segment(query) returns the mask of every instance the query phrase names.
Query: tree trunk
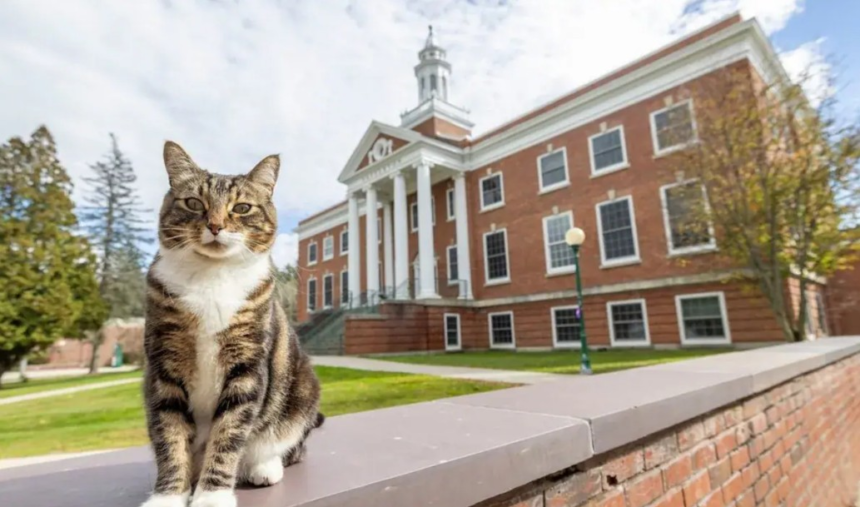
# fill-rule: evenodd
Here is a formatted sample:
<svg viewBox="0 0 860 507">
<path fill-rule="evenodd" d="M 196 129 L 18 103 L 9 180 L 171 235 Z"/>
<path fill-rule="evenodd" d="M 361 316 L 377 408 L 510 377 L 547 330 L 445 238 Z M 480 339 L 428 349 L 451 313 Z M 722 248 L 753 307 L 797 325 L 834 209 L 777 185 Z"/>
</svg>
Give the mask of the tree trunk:
<svg viewBox="0 0 860 507">
<path fill-rule="evenodd" d="M 89 374 L 94 374 L 98 373 L 99 365 L 99 350 L 103 340 L 103 328 L 98 331 L 93 333 L 90 342 L 92 345 L 92 351 L 89 368 Z"/>
<path fill-rule="evenodd" d="M 19 373 L 21 382 L 26 382 L 30 379 L 26 376 L 26 371 L 28 362 L 26 357 L 25 357 L 20 360 L 19 365 Z"/>
</svg>

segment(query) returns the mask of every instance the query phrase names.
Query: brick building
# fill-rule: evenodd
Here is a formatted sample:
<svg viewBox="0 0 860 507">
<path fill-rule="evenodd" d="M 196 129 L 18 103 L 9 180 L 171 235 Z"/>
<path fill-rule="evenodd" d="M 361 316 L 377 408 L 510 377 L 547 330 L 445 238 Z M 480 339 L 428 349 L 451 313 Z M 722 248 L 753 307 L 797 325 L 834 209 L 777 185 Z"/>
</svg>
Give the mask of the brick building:
<svg viewBox="0 0 860 507">
<path fill-rule="evenodd" d="M 299 319 L 306 332 L 321 327 L 336 336 L 330 347 L 346 354 L 475 348 L 557 348 L 578 346 L 577 300 L 571 250 L 563 243 L 564 233 L 574 225 L 587 233 L 580 260 L 589 343 L 598 346 L 675 346 L 749 344 L 782 341 L 782 333 L 764 298 L 728 280 L 737 270 L 715 256 L 720 241 L 712 233 L 690 235 L 680 229 L 691 193 L 678 191 L 696 184 L 668 170 L 665 155 L 696 139 L 695 102 L 689 85 L 730 68 L 749 71 L 751 79 L 770 81 L 784 73 L 775 52 L 757 22 L 736 15 L 716 23 L 473 139 L 467 111 L 448 102 L 453 70 L 431 30 L 415 68 L 420 104 L 402 115 L 399 127 L 372 121 L 337 180 L 346 186 L 348 199 L 299 223 Z M 810 288 L 810 334 L 820 336 L 829 332 L 823 286 Z M 371 307 L 373 312 L 343 312 L 345 308 Z"/>
</svg>

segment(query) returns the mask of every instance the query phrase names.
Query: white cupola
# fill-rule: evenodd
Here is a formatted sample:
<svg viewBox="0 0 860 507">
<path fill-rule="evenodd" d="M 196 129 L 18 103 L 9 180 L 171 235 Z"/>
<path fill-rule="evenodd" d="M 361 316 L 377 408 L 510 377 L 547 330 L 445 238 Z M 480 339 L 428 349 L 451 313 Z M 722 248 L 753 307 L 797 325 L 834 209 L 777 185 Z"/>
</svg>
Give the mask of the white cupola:
<svg viewBox="0 0 860 507">
<path fill-rule="evenodd" d="M 424 47 L 419 53 L 419 62 L 414 69 L 418 87 L 419 97 L 419 104 L 434 97 L 447 103 L 450 84 L 451 64 L 446 61 L 446 51 L 437 45 L 436 38 L 431 24 Z"/>
</svg>

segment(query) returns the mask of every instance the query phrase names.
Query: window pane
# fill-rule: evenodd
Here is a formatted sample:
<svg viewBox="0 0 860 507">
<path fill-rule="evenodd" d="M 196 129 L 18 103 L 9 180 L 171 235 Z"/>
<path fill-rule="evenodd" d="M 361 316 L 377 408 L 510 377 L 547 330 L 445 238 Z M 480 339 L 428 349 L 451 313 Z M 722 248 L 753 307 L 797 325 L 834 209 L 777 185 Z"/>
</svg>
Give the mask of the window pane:
<svg viewBox="0 0 860 507">
<path fill-rule="evenodd" d="M 457 326 L 458 321 L 457 317 L 452 315 L 446 317 L 446 341 L 448 346 L 456 346 L 459 344 L 458 325 Z"/>
<path fill-rule="evenodd" d="M 316 299 L 317 301 L 316 292 L 316 280 L 310 280 L 308 286 L 308 311 L 314 311 L 316 308 Z"/>
<path fill-rule="evenodd" d="M 348 230 L 347 232 L 343 232 L 341 235 L 341 242 L 340 249 L 341 253 L 347 253 L 348 251 Z"/>
<path fill-rule="evenodd" d="M 688 298 L 681 301 L 685 332 L 687 339 L 706 338 L 725 338 L 725 333 L 720 304 L 720 299 L 716 296 L 709 296 L 698 298 Z"/>
<path fill-rule="evenodd" d="M 502 200 L 501 177 L 499 174 L 482 180 L 482 202 L 484 207 L 501 202 Z"/>
<path fill-rule="evenodd" d="M 503 315 L 491 315 L 491 324 L 493 344 L 512 344 L 513 340 L 512 318 L 508 313 Z"/>
<path fill-rule="evenodd" d="M 411 206 L 411 227 L 414 231 L 418 229 L 418 208 L 417 203 L 413 203 Z"/>
<path fill-rule="evenodd" d="M 447 212 L 449 218 L 453 218 L 455 215 L 454 190 L 449 190 L 447 193 Z"/>
<path fill-rule="evenodd" d="M 324 306 L 328 307 L 333 305 L 333 277 L 329 276 L 324 278 Z"/>
<path fill-rule="evenodd" d="M 448 270 L 449 280 L 452 281 L 457 280 L 459 277 L 458 273 L 457 256 L 457 247 L 453 247 L 448 250 Z"/>
<path fill-rule="evenodd" d="M 675 249 L 709 244 L 711 240 L 708 224 L 703 220 L 704 209 L 703 190 L 697 183 L 693 182 L 688 184 L 673 187 L 666 189 L 666 203 L 669 220 L 672 245 Z"/>
<path fill-rule="evenodd" d="M 642 304 L 640 303 L 630 303 L 628 304 L 617 304 L 611 306 L 611 313 L 614 336 L 616 341 L 642 341 L 646 340 L 646 334 Z"/>
<path fill-rule="evenodd" d="M 603 236 L 604 255 L 607 260 L 612 260 L 635 256 L 636 252 L 630 208 L 630 201 L 626 199 L 615 202 L 604 204 L 599 206 L 602 232 Z"/>
<path fill-rule="evenodd" d="M 349 300 L 348 276 L 348 272 L 344 271 L 341 275 L 341 303 L 347 303 Z"/>
<path fill-rule="evenodd" d="M 546 236 L 545 240 L 549 250 L 550 264 L 550 269 L 555 269 L 567 267 L 574 265 L 574 261 L 572 249 L 565 243 L 565 235 L 572 226 L 570 216 L 568 215 L 559 215 L 546 219 Z"/>
<path fill-rule="evenodd" d="M 658 145 L 660 149 L 665 149 L 684 144 L 693 140 L 693 133 L 692 118 L 689 103 L 684 103 L 662 112 L 654 116 L 654 121 L 657 132 Z"/>
<path fill-rule="evenodd" d="M 505 244 L 505 233 L 500 231 L 495 233 L 489 234 L 485 237 L 485 248 L 488 274 L 490 280 L 507 278 L 508 274 L 507 265 L 507 256 Z"/>
<path fill-rule="evenodd" d="M 310 263 L 311 262 L 315 262 L 317 259 L 317 246 L 315 243 L 309 245 L 309 251 L 308 255 Z"/>
<path fill-rule="evenodd" d="M 555 309 L 556 341 L 562 343 L 577 343 L 580 339 L 579 333 L 580 329 L 579 321 L 576 308 L 567 308 L 563 309 Z"/>
<path fill-rule="evenodd" d="M 564 162 L 564 152 L 560 151 L 545 156 L 540 159 L 541 173 L 541 183 L 542 187 L 546 187 L 566 181 L 566 176 Z"/>
<path fill-rule="evenodd" d="M 619 164 L 625 161 L 621 141 L 621 130 L 614 130 L 596 137 L 592 138 L 592 150 L 594 157 L 594 165 L 596 172 L 601 169 Z"/>
</svg>

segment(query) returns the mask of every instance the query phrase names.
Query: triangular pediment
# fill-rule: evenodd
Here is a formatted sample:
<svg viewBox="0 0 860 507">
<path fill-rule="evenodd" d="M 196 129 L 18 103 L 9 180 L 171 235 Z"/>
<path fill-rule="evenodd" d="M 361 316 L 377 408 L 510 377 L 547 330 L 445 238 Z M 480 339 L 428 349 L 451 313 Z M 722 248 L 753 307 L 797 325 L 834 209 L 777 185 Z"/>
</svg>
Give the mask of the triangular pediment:
<svg viewBox="0 0 860 507">
<path fill-rule="evenodd" d="M 341 182 L 370 165 L 385 159 L 392 154 L 413 142 L 424 138 L 421 134 L 414 131 L 373 121 L 365 132 L 337 179 Z"/>
</svg>

